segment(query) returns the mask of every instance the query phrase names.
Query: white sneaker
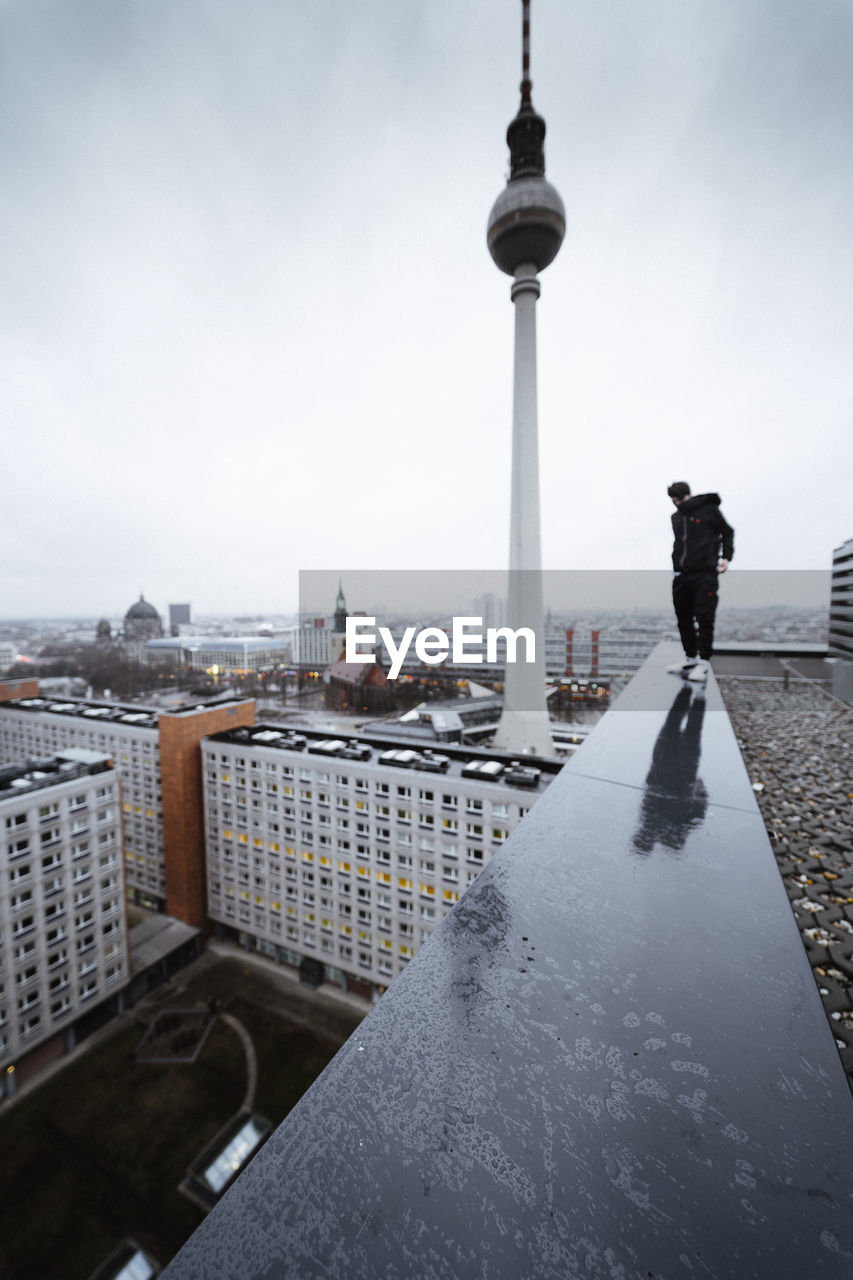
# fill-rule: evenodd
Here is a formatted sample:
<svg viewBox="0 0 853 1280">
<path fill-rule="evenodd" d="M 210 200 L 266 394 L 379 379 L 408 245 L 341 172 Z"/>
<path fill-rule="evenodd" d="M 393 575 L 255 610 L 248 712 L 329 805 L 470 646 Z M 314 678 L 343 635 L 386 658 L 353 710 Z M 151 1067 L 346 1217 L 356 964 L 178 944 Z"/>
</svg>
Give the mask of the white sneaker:
<svg viewBox="0 0 853 1280">
<path fill-rule="evenodd" d="M 681 663 L 667 668 L 667 673 L 680 677 L 685 678 L 690 676 L 691 672 L 695 669 L 699 662 L 698 658 L 687 658 Z"/>
<path fill-rule="evenodd" d="M 700 682 L 704 683 L 707 679 L 709 672 L 709 665 L 705 660 L 699 660 L 688 673 L 686 678 L 692 682 Z"/>
</svg>

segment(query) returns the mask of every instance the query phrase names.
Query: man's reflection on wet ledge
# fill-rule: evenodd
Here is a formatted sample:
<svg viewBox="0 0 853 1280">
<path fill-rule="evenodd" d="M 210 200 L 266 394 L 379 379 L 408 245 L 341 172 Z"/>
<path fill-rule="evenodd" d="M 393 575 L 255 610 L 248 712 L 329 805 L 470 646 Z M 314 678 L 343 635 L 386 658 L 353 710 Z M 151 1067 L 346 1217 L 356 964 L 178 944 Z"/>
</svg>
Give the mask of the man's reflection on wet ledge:
<svg viewBox="0 0 853 1280">
<path fill-rule="evenodd" d="M 707 790 L 697 775 L 701 752 L 701 733 L 705 710 L 704 690 L 692 688 L 685 684 L 678 692 L 657 737 L 641 803 L 639 827 L 633 839 L 633 851 L 641 855 L 649 855 L 658 843 L 668 852 L 677 854 L 683 849 L 689 833 L 701 825 L 707 809 Z"/>
</svg>

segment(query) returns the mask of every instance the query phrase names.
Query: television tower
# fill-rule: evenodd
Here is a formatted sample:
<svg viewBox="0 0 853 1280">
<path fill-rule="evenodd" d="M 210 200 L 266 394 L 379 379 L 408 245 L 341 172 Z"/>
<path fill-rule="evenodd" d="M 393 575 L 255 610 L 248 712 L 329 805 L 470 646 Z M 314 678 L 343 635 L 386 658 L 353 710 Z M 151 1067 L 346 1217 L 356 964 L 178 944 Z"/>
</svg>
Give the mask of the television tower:
<svg viewBox="0 0 853 1280">
<path fill-rule="evenodd" d="M 515 309 L 512 469 L 508 622 L 510 628 L 529 627 L 536 635 L 535 663 L 524 663 L 523 643 L 519 645 L 516 663 L 506 663 L 503 710 L 493 745 L 518 753 L 554 755 L 546 703 L 539 500 L 538 433 L 535 306 L 540 293 L 538 274 L 554 260 L 565 235 L 565 210 L 558 192 L 545 178 L 544 143 L 546 122 L 532 107 L 530 69 L 530 1 L 522 0 L 522 73 L 520 106 L 506 133 L 510 154 L 510 172 L 506 187 L 495 202 L 488 221 L 487 244 L 495 265 L 513 278 L 510 295 Z"/>
</svg>

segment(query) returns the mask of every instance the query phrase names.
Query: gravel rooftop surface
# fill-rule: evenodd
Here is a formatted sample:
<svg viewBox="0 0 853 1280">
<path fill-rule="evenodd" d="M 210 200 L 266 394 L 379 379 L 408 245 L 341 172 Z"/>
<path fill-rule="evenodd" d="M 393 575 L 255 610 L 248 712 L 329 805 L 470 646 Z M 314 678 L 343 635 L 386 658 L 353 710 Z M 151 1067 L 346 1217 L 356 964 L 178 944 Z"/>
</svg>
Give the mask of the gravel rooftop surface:
<svg viewBox="0 0 853 1280">
<path fill-rule="evenodd" d="M 792 682 L 788 689 L 780 682 L 722 677 L 718 681 L 741 750 L 849 1082 L 853 1089 L 853 780 L 849 763 L 853 709 L 833 700 L 814 685 Z"/>
</svg>

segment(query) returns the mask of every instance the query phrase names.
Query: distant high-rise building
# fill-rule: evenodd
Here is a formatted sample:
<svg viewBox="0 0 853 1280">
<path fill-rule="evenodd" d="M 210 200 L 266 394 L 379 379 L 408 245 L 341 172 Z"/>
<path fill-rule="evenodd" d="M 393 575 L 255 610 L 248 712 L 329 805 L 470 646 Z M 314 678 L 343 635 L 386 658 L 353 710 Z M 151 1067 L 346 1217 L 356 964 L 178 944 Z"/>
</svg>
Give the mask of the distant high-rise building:
<svg viewBox="0 0 853 1280">
<path fill-rule="evenodd" d="M 538 638 L 534 660 L 507 663 L 504 708 L 495 738 L 495 745 L 515 752 L 552 753 L 553 748 L 545 697 L 544 612 L 541 574 L 535 305 L 540 293 L 538 274 L 554 260 L 565 234 L 565 211 L 559 194 L 545 179 L 544 139 L 546 130 L 544 119 L 535 112 L 531 97 L 529 0 L 522 0 L 523 19 L 521 104 L 506 133 L 510 154 L 510 174 L 507 185 L 493 206 L 488 223 L 487 244 L 497 267 L 514 278 L 510 294 L 515 307 L 515 336 L 510 561 L 507 619 L 510 628 L 528 627 Z"/>
<path fill-rule="evenodd" d="M 833 551 L 829 629 L 829 655 L 835 662 L 833 673 L 833 691 L 836 696 L 848 702 L 853 701 L 853 539 L 849 539 Z"/>
<path fill-rule="evenodd" d="M 502 627 L 505 623 L 505 600 L 489 592 L 475 598 L 473 606 L 473 615 L 482 619 L 483 629 Z"/>
<path fill-rule="evenodd" d="M 17 647 L 14 642 L 5 640 L 0 640 L 0 673 L 11 667 L 16 663 L 18 654 Z"/>
<path fill-rule="evenodd" d="M 296 629 L 292 636 L 293 662 L 302 665 L 310 665 L 320 668 L 325 668 L 335 659 L 334 634 L 333 629 L 325 625 L 325 618 L 315 618 L 312 625 L 304 625 Z"/>
<path fill-rule="evenodd" d="M 191 608 L 189 603 L 169 604 L 169 620 L 170 634 L 176 636 L 180 634 L 180 626 L 191 626 Z"/>
<path fill-rule="evenodd" d="M 833 551 L 829 632 L 829 651 L 831 656 L 853 661 L 853 539 L 849 539 Z"/>
</svg>

